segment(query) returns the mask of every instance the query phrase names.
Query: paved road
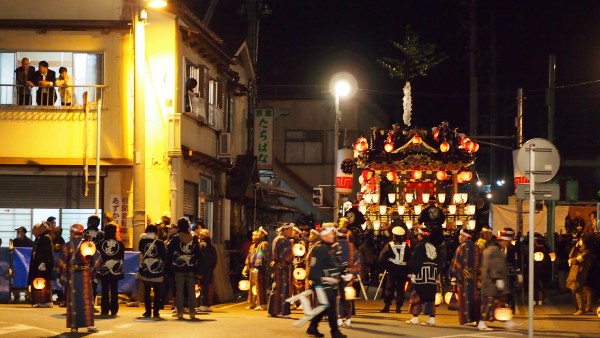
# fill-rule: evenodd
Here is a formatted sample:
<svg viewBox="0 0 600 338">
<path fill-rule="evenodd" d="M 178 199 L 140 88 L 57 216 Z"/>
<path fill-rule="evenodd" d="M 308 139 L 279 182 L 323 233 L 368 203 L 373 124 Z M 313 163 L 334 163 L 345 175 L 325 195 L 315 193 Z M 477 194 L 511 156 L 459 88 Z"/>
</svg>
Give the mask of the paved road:
<svg viewBox="0 0 600 338">
<path fill-rule="evenodd" d="M 244 309 L 245 303 L 233 303 L 216 306 L 213 313 L 199 315 L 200 320 L 194 321 L 187 320 L 178 321 L 165 311 L 162 315 L 164 320 L 157 322 L 141 321 L 137 319 L 143 311 L 142 307 L 136 308 L 121 306 L 118 318 L 108 319 L 97 318 L 96 325 L 101 331 L 94 334 L 81 333 L 71 334 L 65 327 L 65 308 L 35 309 L 23 304 L 0 304 L 0 336 L 20 338 L 37 337 L 125 337 L 129 338 L 176 337 L 230 338 L 253 337 L 305 337 L 306 326 L 299 328 L 292 327 L 293 320 L 287 319 L 267 318 L 265 311 L 253 311 Z M 353 319 L 353 326 L 342 330 L 350 337 L 362 338 L 377 337 L 424 337 L 447 338 L 472 337 L 484 338 L 513 337 L 527 337 L 527 319 L 523 308 L 519 308 L 516 320 L 523 323 L 522 329 L 515 331 L 505 331 L 500 323 L 492 323 L 491 326 L 497 330 L 489 332 L 480 332 L 473 328 L 458 326 L 455 312 L 449 311 L 444 305 L 438 308 L 437 327 L 427 327 L 408 325 L 403 322 L 411 317 L 405 312 L 398 314 L 382 314 L 378 312 L 382 305 L 380 301 L 357 301 L 357 314 Z M 573 317 L 569 294 L 555 294 L 548 300 L 547 305 L 535 308 L 535 337 L 600 337 L 600 319 L 595 315 Z M 323 322 L 319 329 L 324 333 L 328 333 L 327 323 Z M 301 317 L 300 311 L 295 311 L 293 317 L 296 319 Z"/>
</svg>

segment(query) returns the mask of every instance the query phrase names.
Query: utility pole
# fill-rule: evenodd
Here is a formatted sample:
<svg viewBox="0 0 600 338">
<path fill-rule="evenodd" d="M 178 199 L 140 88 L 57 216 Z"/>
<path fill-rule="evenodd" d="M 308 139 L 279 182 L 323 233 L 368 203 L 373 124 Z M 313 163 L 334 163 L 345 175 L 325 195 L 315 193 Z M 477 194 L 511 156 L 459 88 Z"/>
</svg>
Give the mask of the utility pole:
<svg viewBox="0 0 600 338">
<path fill-rule="evenodd" d="M 555 81 L 556 61 L 556 56 L 552 54 L 549 57 L 549 64 L 548 71 L 549 81 L 547 94 L 548 116 L 548 140 L 552 143 L 554 143 L 554 126 L 555 104 L 555 97 L 556 85 Z M 550 251 L 554 251 L 555 213 L 555 201 L 552 200 L 547 203 L 547 235 L 546 241 Z"/>
<path fill-rule="evenodd" d="M 497 123 L 495 118 L 497 114 L 497 47 L 496 30 L 495 7 L 495 1 L 491 1 L 490 34 L 490 109 L 489 113 L 490 123 L 490 129 L 489 134 L 493 136 L 497 135 Z M 489 172 L 489 184 L 492 186 L 496 179 L 497 174 L 496 165 L 497 165 L 496 154 L 494 147 L 490 147 Z"/>
<path fill-rule="evenodd" d="M 523 89 L 518 87 L 517 94 L 517 116 L 516 120 L 517 138 L 517 148 L 520 148 L 523 144 Z M 523 200 L 517 198 L 516 204 L 517 220 L 517 232 L 522 231 L 523 229 Z M 516 156 L 513 154 L 513 161 L 516 161 Z M 512 153 L 514 154 L 517 150 Z M 515 185 L 515 190 L 517 188 Z"/>
<path fill-rule="evenodd" d="M 469 26 L 470 30 L 469 49 L 470 73 L 470 136 L 475 139 L 477 139 L 478 107 L 478 92 L 477 69 L 476 65 L 477 43 L 477 19 L 476 15 L 477 11 L 477 0 L 471 0 L 469 7 Z M 472 197 L 477 197 L 473 196 L 478 186 L 471 184 L 469 189 Z M 469 168 L 473 174 L 473 177 L 476 177 L 476 165 L 474 164 Z"/>
</svg>

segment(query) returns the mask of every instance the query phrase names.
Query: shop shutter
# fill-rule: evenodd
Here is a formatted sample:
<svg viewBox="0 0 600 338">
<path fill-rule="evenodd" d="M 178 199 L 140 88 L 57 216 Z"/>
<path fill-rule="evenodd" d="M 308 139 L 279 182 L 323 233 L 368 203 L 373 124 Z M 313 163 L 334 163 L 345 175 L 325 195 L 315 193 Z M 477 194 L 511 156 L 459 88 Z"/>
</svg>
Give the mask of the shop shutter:
<svg viewBox="0 0 600 338">
<path fill-rule="evenodd" d="M 0 176 L 0 207 L 5 208 L 49 208 L 72 209 L 93 209 L 95 206 L 95 184 L 89 184 L 89 189 L 88 196 L 84 198 L 84 192 L 85 182 L 83 176 L 29 176 L 7 175 L 5 176 Z M 103 182 L 101 177 L 100 185 L 101 189 L 100 194 L 100 206 L 102 209 L 103 193 L 102 186 Z"/>
<path fill-rule="evenodd" d="M 195 183 L 186 181 L 184 184 L 183 208 L 183 215 L 193 216 L 192 223 L 198 215 L 197 211 L 197 207 L 198 185 Z"/>
</svg>

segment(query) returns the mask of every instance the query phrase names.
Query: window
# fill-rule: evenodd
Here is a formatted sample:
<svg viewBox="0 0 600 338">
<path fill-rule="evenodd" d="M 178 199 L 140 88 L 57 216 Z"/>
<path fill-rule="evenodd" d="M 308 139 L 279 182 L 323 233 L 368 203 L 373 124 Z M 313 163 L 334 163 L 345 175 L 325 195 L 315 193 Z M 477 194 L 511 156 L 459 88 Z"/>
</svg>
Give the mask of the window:
<svg viewBox="0 0 600 338">
<path fill-rule="evenodd" d="M 206 228 L 213 234 L 214 223 L 213 225 L 213 212 L 212 185 L 212 179 L 208 177 L 202 176 L 200 178 L 198 197 L 198 213 L 199 217 L 204 218 Z"/>
<path fill-rule="evenodd" d="M 307 130 L 303 131 L 289 130 L 286 133 L 286 164 L 319 164 L 323 163 L 323 131 L 319 130 Z"/>
<path fill-rule="evenodd" d="M 352 148 L 352 144 L 358 137 L 358 133 L 354 130 L 340 130 L 339 141 L 339 148 L 347 147 Z M 326 132 L 326 163 L 333 163 L 333 151 L 330 151 L 334 148 L 333 144 L 334 142 L 333 135 L 333 129 Z"/>
<path fill-rule="evenodd" d="M 38 63 L 41 61 L 47 61 L 49 65 L 49 69 L 55 71 L 57 79 L 60 74 L 58 72 L 59 68 L 63 66 L 67 68 L 68 75 L 72 77 L 74 86 L 99 85 L 104 85 L 104 55 L 100 53 L 56 52 L 33 52 L 20 52 L 0 53 L 0 83 L 7 85 L 14 84 L 16 80 L 14 70 L 20 66 L 21 60 L 25 57 L 29 58 L 31 66 L 38 70 Z M 72 98 L 72 105 L 83 105 L 83 92 L 88 91 L 88 101 L 95 101 L 100 98 L 101 90 L 94 88 L 79 87 L 73 89 Z M 16 104 L 16 88 L 9 86 L 2 86 L 0 93 L 0 104 Z M 33 99 L 31 104 L 36 105 L 35 92 L 32 92 Z M 59 96 L 54 105 L 60 105 L 61 100 Z M 57 95 L 60 96 L 60 91 L 57 89 Z"/>
<path fill-rule="evenodd" d="M 32 219 L 32 209 L 27 208 L 19 209 L 15 208 L 15 209 L 2 208 L 2 212 L 0 214 L 0 237 L 2 240 L 2 246 L 6 247 L 11 239 L 14 239 L 16 236 L 16 229 L 20 227 L 20 226 L 24 226 L 28 231 L 26 235 L 33 240 L 33 236 L 31 235 Z"/>
</svg>

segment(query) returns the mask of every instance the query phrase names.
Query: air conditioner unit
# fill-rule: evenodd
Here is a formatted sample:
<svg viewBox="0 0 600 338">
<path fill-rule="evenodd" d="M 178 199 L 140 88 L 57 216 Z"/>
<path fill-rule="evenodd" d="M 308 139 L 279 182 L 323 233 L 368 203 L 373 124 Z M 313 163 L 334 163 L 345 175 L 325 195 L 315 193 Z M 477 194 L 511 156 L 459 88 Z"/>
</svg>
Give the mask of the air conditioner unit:
<svg viewBox="0 0 600 338">
<path fill-rule="evenodd" d="M 230 157 L 231 155 L 231 134 L 229 133 L 221 133 L 220 135 L 219 133 L 218 154 L 219 157 Z"/>
</svg>

